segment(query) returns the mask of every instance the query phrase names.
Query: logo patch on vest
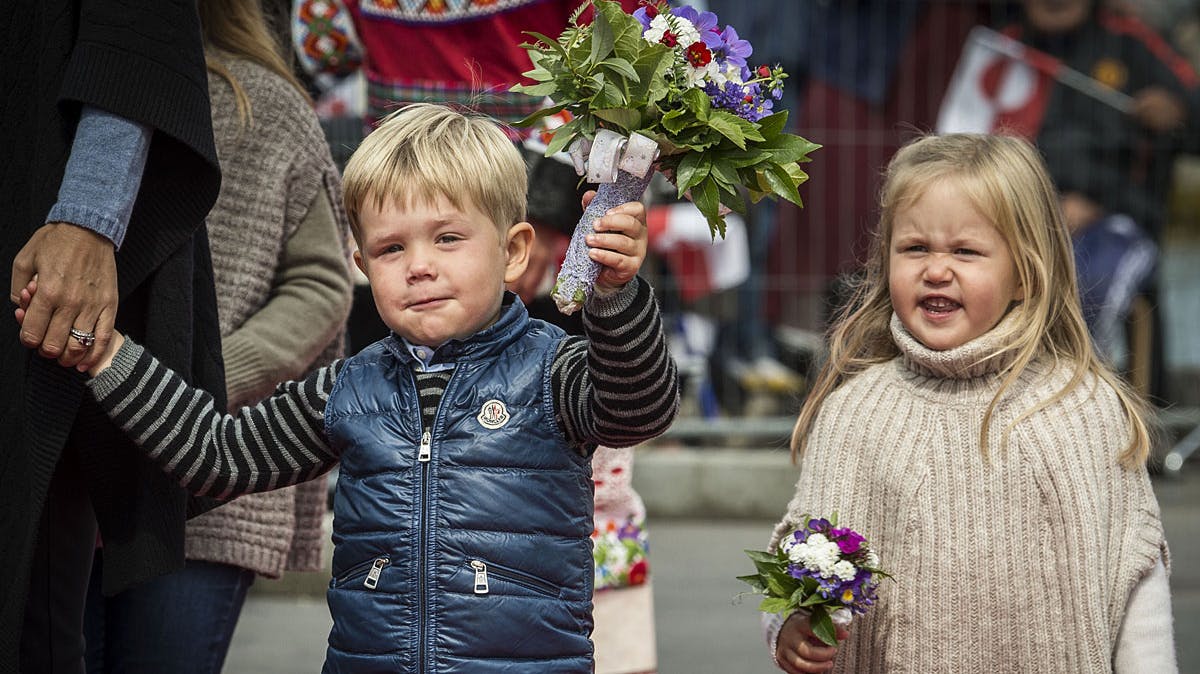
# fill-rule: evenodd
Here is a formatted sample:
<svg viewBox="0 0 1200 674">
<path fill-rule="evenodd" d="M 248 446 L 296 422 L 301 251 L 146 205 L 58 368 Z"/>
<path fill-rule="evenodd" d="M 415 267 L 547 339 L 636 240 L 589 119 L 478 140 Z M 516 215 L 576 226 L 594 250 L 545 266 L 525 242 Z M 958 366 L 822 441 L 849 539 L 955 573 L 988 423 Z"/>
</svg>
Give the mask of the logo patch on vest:
<svg viewBox="0 0 1200 674">
<path fill-rule="evenodd" d="M 502 427 L 509 421 L 510 417 L 506 407 L 502 401 L 493 399 L 484 403 L 477 418 L 480 424 L 486 428 L 495 430 Z"/>
</svg>

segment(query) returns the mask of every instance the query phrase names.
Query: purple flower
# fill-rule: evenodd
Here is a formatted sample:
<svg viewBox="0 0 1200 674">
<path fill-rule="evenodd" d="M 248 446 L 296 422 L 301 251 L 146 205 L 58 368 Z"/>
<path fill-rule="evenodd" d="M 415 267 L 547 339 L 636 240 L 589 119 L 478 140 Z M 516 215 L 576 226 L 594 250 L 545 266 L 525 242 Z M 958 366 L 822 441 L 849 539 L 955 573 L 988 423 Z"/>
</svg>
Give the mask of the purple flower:
<svg viewBox="0 0 1200 674">
<path fill-rule="evenodd" d="M 807 524 L 807 528 L 815 532 L 823 533 L 827 533 L 830 529 L 832 525 L 826 518 L 811 518 Z"/>
<path fill-rule="evenodd" d="M 718 38 L 717 44 L 720 44 L 719 40 L 720 36 L 717 32 L 717 27 L 718 19 L 715 13 L 709 12 L 699 12 L 694 8 L 689 6 L 675 7 L 670 11 L 673 15 L 687 20 L 693 24 L 699 32 L 702 39 L 711 49 L 714 45 L 708 42 L 707 34 L 711 33 Z"/>
<path fill-rule="evenodd" d="M 731 63 L 739 66 L 746 67 L 747 59 L 752 53 L 753 49 L 748 41 L 740 39 L 734 27 L 727 25 L 720 34 L 714 34 L 716 44 L 710 43 L 706 33 L 705 40 L 721 63 Z"/>
<path fill-rule="evenodd" d="M 649 6 L 643 6 L 636 10 L 633 15 L 639 22 L 642 25 L 643 33 L 649 29 L 653 16 L 648 13 Z M 657 15 L 657 11 L 655 8 L 654 15 Z"/>
<path fill-rule="evenodd" d="M 835 528 L 830 531 L 830 536 L 837 544 L 842 554 L 847 555 L 856 553 L 860 548 L 865 540 L 863 536 L 848 528 Z"/>
</svg>

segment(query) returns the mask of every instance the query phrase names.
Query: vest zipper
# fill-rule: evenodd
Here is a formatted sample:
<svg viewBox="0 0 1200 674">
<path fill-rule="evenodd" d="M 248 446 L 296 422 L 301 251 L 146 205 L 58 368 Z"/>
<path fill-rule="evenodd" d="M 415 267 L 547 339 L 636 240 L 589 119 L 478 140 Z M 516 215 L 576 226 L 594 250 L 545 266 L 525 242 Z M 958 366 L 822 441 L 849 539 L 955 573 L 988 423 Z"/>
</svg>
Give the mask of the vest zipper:
<svg viewBox="0 0 1200 674">
<path fill-rule="evenodd" d="M 478 559 L 472 559 L 469 564 L 475 573 L 474 588 L 474 594 L 486 594 L 490 593 L 489 582 L 489 574 L 493 576 L 535 592 L 552 597 L 560 596 L 560 589 L 552 584 L 529 574 L 506 567 L 493 564 L 489 567 L 486 563 Z"/>
<path fill-rule="evenodd" d="M 418 457 L 421 469 L 421 483 L 419 513 L 420 530 L 418 534 L 418 564 L 419 576 L 417 584 L 418 594 L 418 632 L 420 645 L 418 649 L 417 670 L 418 674 L 426 674 L 426 649 L 428 638 L 427 593 L 427 575 L 424 569 L 427 560 L 428 534 L 428 497 L 430 465 L 432 453 L 432 438 L 430 429 L 423 429 Z"/>
<path fill-rule="evenodd" d="M 381 557 L 374 560 L 373 564 L 364 581 L 363 585 L 368 589 L 374 590 L 377 586 L 383 568 L 390 562 L 389 558 Z"/>
<path fill-rule="evenodd" d="M 418 461 L 424 463 L 431 461 L 431 432 L 427 429 L 423 431 L 419 448 Z"/>
</svg>

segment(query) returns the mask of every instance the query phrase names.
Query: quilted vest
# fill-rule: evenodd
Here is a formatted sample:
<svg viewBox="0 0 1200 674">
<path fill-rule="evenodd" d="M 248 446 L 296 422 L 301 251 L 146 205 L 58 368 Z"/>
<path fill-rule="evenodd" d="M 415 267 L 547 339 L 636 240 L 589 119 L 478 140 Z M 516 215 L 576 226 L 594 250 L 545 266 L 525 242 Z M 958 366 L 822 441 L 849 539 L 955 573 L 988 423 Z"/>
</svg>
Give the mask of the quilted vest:
<svg viewBox="0 0 1200 674">
<path fill-rule="evenodd" d="M 464 341 L 453 340 L 437 350 L 436 361 L 456 363 L 431 427 L 423 428 L 412 357 L 397 338 L 387 337 L 347 360 L 325 409 L 327 437 L 342 457 L 334 502 L 334 573 L 327 595 L 333 622 L 323 673 L 399 672 L 416 674 L 566 672 L 591 673 L 592 497 L 589 460 L 570 447 L 556 422 L 549 368 L 564 334 L 557 328 L 530 318 L 519 300 L 508 306 L 496 324 Z"/>
</svg>

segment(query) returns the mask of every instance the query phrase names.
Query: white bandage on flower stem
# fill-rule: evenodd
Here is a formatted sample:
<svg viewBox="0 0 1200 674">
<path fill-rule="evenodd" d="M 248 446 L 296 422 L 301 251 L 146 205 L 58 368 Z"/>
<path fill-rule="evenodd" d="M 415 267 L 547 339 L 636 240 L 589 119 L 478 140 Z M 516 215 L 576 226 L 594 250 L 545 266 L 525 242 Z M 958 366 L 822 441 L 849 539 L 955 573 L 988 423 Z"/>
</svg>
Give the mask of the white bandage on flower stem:
<svg viewBox="0 0 1200 674">
<path fill-rule="evenodd" d="M 586 175 L 589 182 L 598 183 L 611 183 L 616 181 L 618 169 L 637 177 L 643 178 L 652 170 L 653 164 L 659 154 L 658 145 L 653 139 L 636 133 L 627 138 L 620 134 L 608 129 L 599 129 L 594 139 L 578 138 L 569 146 L 568 152 L 578 175 Z"/>
</svg>

